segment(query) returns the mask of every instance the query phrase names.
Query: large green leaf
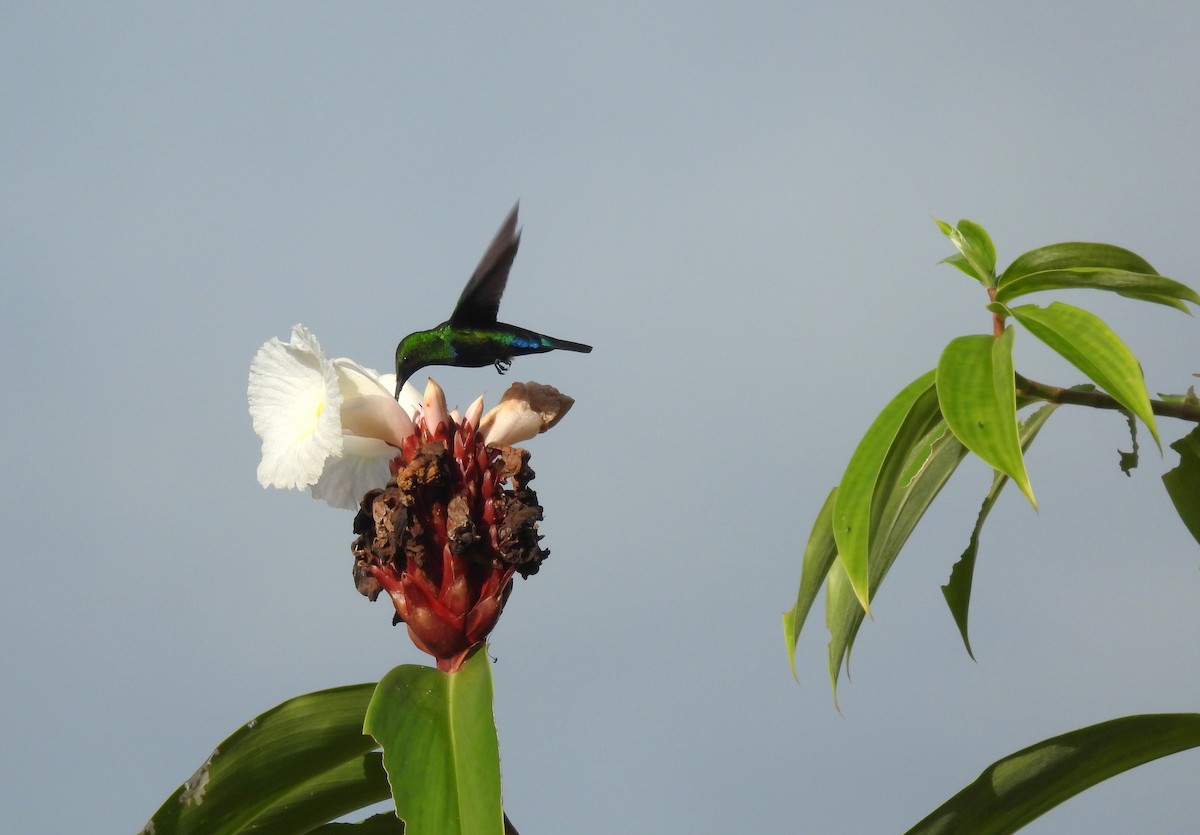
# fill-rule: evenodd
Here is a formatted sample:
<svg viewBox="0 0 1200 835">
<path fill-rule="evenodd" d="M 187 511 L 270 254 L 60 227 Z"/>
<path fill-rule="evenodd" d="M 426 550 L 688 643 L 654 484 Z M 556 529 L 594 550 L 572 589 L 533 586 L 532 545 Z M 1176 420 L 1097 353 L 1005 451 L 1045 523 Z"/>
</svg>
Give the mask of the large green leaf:
<svg viewBox="0 0 1200 835">
<path fill-rule="evenodd" d="M 871 531 L 882 506 L 873 501 L 886 462 L 895 449 L 901 450 L 901 461 L 914 437 L 901 437 L 901 429 L 907 424 L 912 432 L 910 417 L 913 407 L 932 386 L 935 373 L 931 371 L 914 380 L 890 401 L 869 428 L 851 457 L 838 488 L 833 510 L 833 529 L 839 558 L 863 609 L 869 612 L 870 589 L 869 585 L 868 554 Z"/>
<path fill-rule="evenodd" d="M 1093 289 L 1112 291 L 1129 298 L 1163 304 L 1188 313 L 1186 302 L 1200 305 L 1200 295 L 1184 284 L 1159 275 L 1149 263 L 1131 251 L 1109 244 L 1066 242 L 1043 247 L 1023 254 L 1013 261 L 997 280 L 996 301 L 1006 303 L 1024 294 L 1053 289 Z"/>
<path fill-rule="evenodd" d="M 795 660 L 795 650 L 801 630 L 813 603 L 837 555 L 837 550 L 832 521 L 837 488 L 833 488 L 815 521 L 802 558 L 801 580 L 795 605 L 783 615 L 783 626 L 789 661 L 793 676 L 796 677 Z"/>
<path fill-rule="evenodd" d="M 1007 328 L 1000 336 L 974 335 L 959 337 L 951 341 L 943 351 L 936 372 L 936 386 L 942 414 L 957 438 L 969 449 L 995 469 L 1013 479 L 1034 507 L 1036 503 L 1026 471 L 1017 432 L 1014 370 L 1012 358 L 1013 328 Z"/>
<path fill-rule="evenodd" d="M 485 645 L 456 673 L 445 673 L 427 666 L 403 665 L 390 671 L 380 682 L 367 711 L 364 727 L 383 747 L 384 760 L 399 817 L 405 821 L 407 835 L 503 835 L 504 819 L 501 804 L 499 751 L 492 710 L 493 693 L 490 664 Z"/>
<path fill-rule="evenodd" d="M 974 658 L 969 639 L 968 628 L 969 604 L 980 533 L 985 522 L 1009 478 L 1001 473 L 996 472 L 990 489 L 983 502 L 970 538 L 968 546 L 953 567 L 948 583 L 942 586 L 942 591 L 969 655 Z M 1022 450 L 1026 451 L 1050 415 L 1057 408 L 1057 404 L 1045 404 L 1021 424 L 1019 435 Z"/>
<path fill-rule="evenodd" d="M 1049 271 L 1082 268 L 1100 268 L 1142 274 L 1157 275 L 1156 270 L 1145 260 L 1131 251 L 1111 244 L 1084 242 L 1064 242 L 1041 247 L 1021 254 L 1003 271 L 997 282 L 997 287 L 1003 287 L 1015 280 L 1034 273 Z"/>
<path fill-rule="evenodd" d="M 889 476 L 880 480 L 875 502 L 882 509 L 873 530 L 869 563 L 869 578 L 872 595 L 877 594 L 887 573 L 915 527 L 968 451 L 952 434 L 941 419 L 935 390 L 928 389 L 913 406 L 899 436 L 906 440 L 894 446 L 886 471 Z M 865 613 L 851 587 L 839 559 L 831 567 L 826 584 L 826 621 L 830 634 L 828 653 L 829 674 L 836 704 L 838 675 L 843 666 L 849 671 L 849 654 Z"/>
<path fill-rule="evenodd" d="M 1059 302 L 1055 302 L 1044 309 L 1033 304 L 1010 308 L 1011 315 L 1032 334 L 1069 361 L 1145 424 L 1161 449 L 1161 444 L 1148 394 L 1139 363 L 1131 351 L 1101 319 L 1086 310 Z"/>
<path fill-rule="evenodd" d="M 1061 803 L 1101 781 L 1141 764 L 1200 745 L 1200 714 L 1159 714 L 1123 717 L 1045 740 L 991 764 L 976 780 L 908 831 L 908 835 L 949 835 L 954 832 L 976 835 L 1004 835 L 1015 831 Z"/>
<path fill-rule="evenodd" d="M 161 806 L 142 831 L 148 835 L 186 834 L 219 835 L 244 831 L 260 816 L 268 816 L 276 804 L 291 805 L 304 786 L 347 763 L 358 764 L 362 756 L 376 747 L 376 742 L 362 731 L 363 718 L 376 685 L 364 684 L 323 691 L 294 698 L 252 720 L 222 742 L 200 769 Z"/>
<path fill-rule="evenodd" d="M 1187 312 L 1187 307 L 1180 302 L 1185 301 L 1200 305 L 1200 295 L 1184 284 L 1156 274 L 1137 273 L 1101 268 L 1076 268 L 1072 269 L 1047 270 L 1014 278 L 999 287 L 995 297 L 996 301 L 1006 303 L 1020 296 L 1035 292 L 1057 289 L 1092 289 L 1110 291 L 1132 298 L 1165 304 Z"/>
<path fill-rule="evenodd" d="M 1178 466 L 1163 475 L 1163 482 L 1179 515 L 1195 539 L 1200 543 L 1200 426 L 1170 446 L 1180 454 L 1180 462 Z"/>
</svg>

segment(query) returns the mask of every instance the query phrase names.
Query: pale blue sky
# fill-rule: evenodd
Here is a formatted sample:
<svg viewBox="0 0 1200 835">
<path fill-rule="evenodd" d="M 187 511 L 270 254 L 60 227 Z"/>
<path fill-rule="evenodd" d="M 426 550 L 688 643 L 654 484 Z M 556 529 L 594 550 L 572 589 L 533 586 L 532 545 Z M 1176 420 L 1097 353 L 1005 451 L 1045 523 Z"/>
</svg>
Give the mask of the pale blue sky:
<svg viewBox="0 0 1200 835">
<path fill-rule="evenodd" d="M 598 3 L 114 4 L 9 2 L 0 13 L 0 111 L 3 115 L 0 336 L 10 416 L 0 454 L 9 487 L 0 515 L 4 535 L 0 806 L 13 832 L 133 832 L 239 723 L 299 692 L 376 679 L 397 663 L 423 662 L 382 604 L 368 605 L 350 582 L 351 514 L 255 483 L 258 447 L 244 402 L 248 363 L 260 344 L 302 321 L 330 352 L 385 370 L 400 335 L 441 321 L 515 198 L 525 230 L 501 318 L 594 345 L 594 353 L 518 358 L 510 377 L 553 383 L 579 400 L 561 426 L 530 444 L 551 561 L 516 590 L 492 642 L 506 803 L 521 833 L 902 832 L 999 757 L 1041 738 L 1128 713 L 1198 709 L 1200 550 L 1173 514 L 1158 478 L 1174 461 L 1149 450 L 1131 480 L 1118 473 L 1115 450 L 1129 441 L 1117 416 L 1062 409 L 1029 455 L 1041 514 L 1006 494 L 984 533 L 971 617 L 977 664 L 967 658 L 938 589 L 963 547 L 990 475 L 977 461 L 963 466 L 890 575 L 860 636 L 839 716 L 830 703 L 819 610 L 801 644 L 798 687 L 787 671 L 778 615 L 791 604 L 810 522 L 875 412 L 903 385 L 932 366 L 949 338 L 990 328 L 979 286 L 937 261 L 951 251 L 929 218 L 971 217 L 992 231 L 1002 260 L 1058 240 L 1104 240 L 1132 248 L 1165 273 L 1200 287 L 1195 243 L 1200 204 L 1199 12 L 1193 3 Z M 1200 754 L 1172 757 L 1090 791 L 1030 827 L 1036 833 L 1194 832 Z M 1142 359 L 1152 391 L 1181 391 L 1200 368 L 1196 319 L 1095 294 L 1073 298 L 1106 318 Z M 500 395 L 507 382 L 484 369 L 436 372 L 453 403 Z M 1048 382 L 1075 384 L 1080 375 L 1018 335 L 1018 369 Z M 1186 427 L 1163 421 L 1167 442 Z"/>
</svg>

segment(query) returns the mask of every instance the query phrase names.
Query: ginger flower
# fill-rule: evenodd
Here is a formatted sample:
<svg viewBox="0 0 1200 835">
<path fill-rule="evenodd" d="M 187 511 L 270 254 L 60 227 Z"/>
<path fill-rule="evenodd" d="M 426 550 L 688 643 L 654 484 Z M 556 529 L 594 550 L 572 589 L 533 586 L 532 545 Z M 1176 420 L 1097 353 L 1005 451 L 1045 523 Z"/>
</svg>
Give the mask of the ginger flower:
<svg viewBox="0 0 1200 835">
<path fill-rule="evenodd" d="M 393 397 L 394 375 L 380 375 L 346 358 L 327 359 L 314 335 L 301 325 L 295 325 L 288 344 L 275 337 L 261 347 L 251 363 L 248 390 L 249 407 L 255 432 L 262 438 L 262 457 L 257 473 L 260 485 L 288 489 L 311 488 L 312 496 L 339 508 L 354 509 L 366 490 L 384 485 L 389 477 L 389 462 L 414 430 L 412 418 L 419 407 L 419 394 L 410 384 L 403 388 L 399 404 Z"/>
<path fill-rule="evenodd" d="M 413 433 L 404 438 L 391 467 L 392 481 L 365 494 L 354 522 L 354 579 L 360 592 L 373 600 L 386 591 L 395 606 L 394 623 L 404 622 L 415 645 L 436 658 L 440 670 L 456 671 L 482 644 L 495 625 L 512 589 L 514 574 L 533 575 L 547 556 L 537 529 L 543 511 L 529 485 L 534 475 L 528 464 L 529 452 L 507 444 L 532 437 L 556 424 L 574 402 L 553 388 L 535 383 L 516 383 L 485 417 L 480 397 L 462 415 L 448 410 L 442 390 L 430 379 Z"/>
<path fill-rule="evenodd" d="M 386 590 L 395 607 L 394 623 L 404 622 L 415 645 L 436 658 L 440 669 L 454 671 L 487 639 L 512 589 L 514 574 L 533 575 L 549 552 L 539 546 L 542 509 L 528 484 L 534 476 L 527 451 L 510 446 L 550 429 L 563 417 L 574 401 L 550 386 L 530 382 L 513 384 L 485 416 L 481 396 L 462 414 L 449 410 L 442 389 L 430 378 L 423 399 L 406 383 L 398 402 L 392 397 L 395 375 L 380 375 L 346 358 L 327 359 L 313 334 L 297 324 L 287 344 L 276 338 L 263 345 L 251 363 L 248 396 L 254 429 L 263 441 L 257 478 L 264 487 L 311 489 L 313 496 L 337 507 L 359 508 L 354 521 L 354 580 L 359 591 L 373 600 Z"/>
</svg>

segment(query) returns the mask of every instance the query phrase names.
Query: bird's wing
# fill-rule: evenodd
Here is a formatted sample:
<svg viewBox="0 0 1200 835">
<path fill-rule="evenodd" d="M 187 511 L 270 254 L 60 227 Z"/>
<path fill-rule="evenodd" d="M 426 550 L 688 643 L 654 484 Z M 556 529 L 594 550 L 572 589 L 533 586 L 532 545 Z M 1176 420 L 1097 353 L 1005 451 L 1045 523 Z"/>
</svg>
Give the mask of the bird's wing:
<svg viewBox="0 0 1200 835">
<path fill-rule="evenodd" d="M 448 322 L 455 327 L 483 327 L 496 324 L 499 305 L 519 245 L 520 233 L 517 229 L 518 203 L 512 208 L 464 289 Z"/>
</svg>

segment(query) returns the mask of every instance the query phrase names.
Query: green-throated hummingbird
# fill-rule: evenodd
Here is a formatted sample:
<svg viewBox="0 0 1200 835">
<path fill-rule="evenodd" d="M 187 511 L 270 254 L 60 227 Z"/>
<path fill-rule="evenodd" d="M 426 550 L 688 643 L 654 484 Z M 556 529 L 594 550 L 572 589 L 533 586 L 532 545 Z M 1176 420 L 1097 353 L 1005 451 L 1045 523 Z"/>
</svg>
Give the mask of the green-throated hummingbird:
<svg viewBox="0 0 1200 835">
<path fill-rule="evenodd" d="M 478 367 L 494 364 L 499 373 L 505 373 L 515 356 L 559 350 L 591 352 L 592 346 L 555 338 L 497 321 L 498 308 L 520 240 L 517 224 L 518 204 L 509 213 L 464 289 L 449 319 L 432 329 L 412 333 L 402 339 L 396 348 L 396 398 L 407 379 L 420 368 L 431 365 Z"/>
</svg>

